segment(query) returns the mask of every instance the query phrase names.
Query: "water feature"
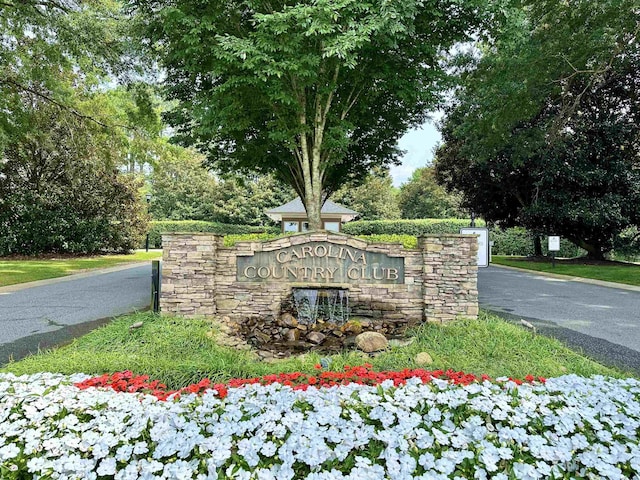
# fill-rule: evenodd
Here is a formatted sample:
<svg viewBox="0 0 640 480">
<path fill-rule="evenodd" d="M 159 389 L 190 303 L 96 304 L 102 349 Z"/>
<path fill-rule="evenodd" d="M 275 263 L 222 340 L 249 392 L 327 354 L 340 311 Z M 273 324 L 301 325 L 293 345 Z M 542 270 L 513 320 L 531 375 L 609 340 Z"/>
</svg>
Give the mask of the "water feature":
<svg viewBox="0 0 640 480">
<path fill-rule="evenodd" d="M 314 325 L 317 321 L 328 322 L 337 325 L 342 325 L 348 321 L 349 317 L 349 298 L 347 289 L 331 288 L 293 288 L 292 291 L 294 304 L 297 314 L 297 319 L 301 324 L 310 325 Z"/>
</svg>

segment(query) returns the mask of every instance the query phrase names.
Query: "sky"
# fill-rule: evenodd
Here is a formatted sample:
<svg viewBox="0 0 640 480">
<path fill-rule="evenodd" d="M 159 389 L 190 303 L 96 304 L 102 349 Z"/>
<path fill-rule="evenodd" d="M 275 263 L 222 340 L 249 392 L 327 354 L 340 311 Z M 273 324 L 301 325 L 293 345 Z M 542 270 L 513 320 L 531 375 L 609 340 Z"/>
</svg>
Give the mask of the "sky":
<svg viewBox="0 0 640 480">
<path fill-rule="evenodd" d="M 398 166 L 391 166 L 390 171 L 394 186 L 399 186 L 407 181 L 415 169 L 427 166 L 433 160 L 433 149 L 441 140 L 441 136 L 434 124 L 434 119 L 426 123 L 419 128 L 411 130 L 404 135 L 399 141 L 400 148 L 406 152 L 402 159 L 402 164 Z M 433 118 L 438 119 L 442 116 L 436 113 Z"/>
</svg>

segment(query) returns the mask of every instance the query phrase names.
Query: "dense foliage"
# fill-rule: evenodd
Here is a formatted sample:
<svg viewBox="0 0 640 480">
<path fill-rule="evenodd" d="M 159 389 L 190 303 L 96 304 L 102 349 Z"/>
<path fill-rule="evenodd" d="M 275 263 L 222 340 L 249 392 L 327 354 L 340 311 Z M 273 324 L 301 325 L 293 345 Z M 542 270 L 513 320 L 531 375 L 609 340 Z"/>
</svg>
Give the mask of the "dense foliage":
<svg viewBox="0 0 640 480">
<path fill-rule="evenodd" d="M 469 220 L 461 219 L 421 219 L 417 220 L 402 220 L 380 221 L 356 221 L 347 223 L 343 227 L 343 233 L 354 235 L 388 234 L 395 235 L 411 235 L 418 236 L 422 234 L 426 234 L 449 233 L 458 234 L 460 229 L 469 226 Z M 484 227 L 484 222 L 478 220 L 475 225 L 479 227 Z"/>
<path fill-rule="evenodd" d="M 133 177 L 120 174 L 109 157 L 113 138 L 102 129 L 33 96 L 30 105 L 24 105 L 17 118 L 15 130 L 9 129 L 0 168 L 0 255 L 20 254 L 27 255 L 51 252 L 91 253 L 101 251 L 127 251 L 136 247 L 146 226 L 146 218 L 138 192 L 141 184 Z M 25 123 L 30 126 L 29 131 L 21 128 Z"/>
<path fill-rule="evenodd" d="M 616 236 L 626 229 L 640 224 L 640 177 L 639 158 L 640 104 L 635 93 L 639 90 L 640 44 L 637 38 L 637 2 L 604 0 L 568 2 L 546 1 L 524 1 L 525 7 L 511 10 L 492 44 L 484 49 L 484 54 L 468 75 L 443 123 L 444 145 L 437 152 L 438 179 L 449 188 L 463 193 L 465 208 L 473 209 L 489 221 L 508 226 L 519 225 L 543 234 L 563 236 L 587 251 L 590 257 L 600 258 L 613 248 Z"/>
<path fill-rule="evenodd" d="M 177 103 L 169 118 L 180 139 L 203 150 L 211 165 L 225 171 L 252 170 L 260 173 L 273 172 L 295 190 L 305 204 L 312 229 L 320 228 L 320 208 L 324 198 L 350 179 L 363 178 L 374 166 L 385 165 L 398 159 L 397 138 L 409 127 L 423 121 L 428 110 L 439 102 L 448 74 L 442 54 L 457 42 L 466 40 L 477 25 L 482 1 L 434 0 L 397 0 L 390 2 L 253 0 L 249 1 L 203 2 L 199 0 L 128 0 L 140 19 L 141 31 L 167 73 L 165 82 L 169 98 Z"/>
<path fill-rule="evenodd" d="M 146 217 L 139 193 L 141 185 L 134 177 L 122 174 L 120 168 L 127 164 L 148 162 L 150 141 L 159 131 L 159 118 L 150 99 L 148 88 L 135 83 L 129 88 L 104 88 L 108 84 L 113 85 L 114 79 L 133 67 L 135 55 L 127 40 L 127 23 L 121 13 L 119 3 L 109 0 L 35 0 L 13 1 L 0 2 L 0 184 L 0 255 L 13 254 L 27 255 L 49 252 L 85 253 L 106 250 L 124 251 L 136 247 L 145 227 Z"/>
<path fill-rule="evenodd" d="M 344 185 L 331 196 L 331 200 L 338 203 L 359 213 L 358 220 L 387 220 L 400 218 L 400 211 L 398 206 L 397 193 L 392 184 L 392 179 L 388 170 L 375 169 L 372 173 L 368 175 L 360 185 Z"/>
<path fill-rule="evenodd" d="M 163 220 L 197 220 L 246 225 L 272 225 L 271 220 L 263 213 L 267 210 L 283 204 L 295 197 L 293 191 L 280 183 L 272 175 L 246 176 L 237 174 L 220 177 L 207 170 L 203 165 L 204 158 L 194 150 L 168 145 L 156 161 L 149 177 L 149 181 L 152 195 L 151 214 L 154 219 Z"/>
<path fill-rule="evenodd" d="M 415 170 L 409 180 L 401 186 L 398 198 L 398 202 L 402 218 L 407 219 L 448 218 L 464 216 L 464 212 L 459 208 L 460 199 L 454 195 L 447 193 L 443 187 L 436 183 L 434 167 L 423 167 Z"/>
<path fill-rule="evenodd" d="M 529 231 L 521 227 L 514 227 L 505 229 L 495 228 L 490 230 L 490 240 L 494 242 L 493 246 L 491 250 L 493 255 L 533 256 L 537 254 L 535 250 L 534 235 Z M 568 239 L 561 238 L 560 251 L 556 252 L 556 257 L 571 258 L 583 256 L 586 252 L 573 244 Z M 546 238 L 542 238 L 540 244 L 541 249 L 540 254 L 544 255 L 548 255 L 548 243 Z"/>
</svg>

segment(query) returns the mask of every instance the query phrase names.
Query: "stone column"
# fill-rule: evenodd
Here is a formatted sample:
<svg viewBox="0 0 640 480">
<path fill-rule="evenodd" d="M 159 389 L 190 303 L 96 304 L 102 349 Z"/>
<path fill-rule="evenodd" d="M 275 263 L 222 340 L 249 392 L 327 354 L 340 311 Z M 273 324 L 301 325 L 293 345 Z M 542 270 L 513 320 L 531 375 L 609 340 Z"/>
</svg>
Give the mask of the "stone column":
<svg viewBox="0 0 640 480">
<path fill-rule="evenodd" d="M 160 301 L 161 312 L 165 314 L 174 314 L 186 317 L 191 317 L 216 314 L 215 298 L 216 258 L 218 247 L 222 245 L 222 235 L 194 233 L 184 234 L 162 234 L 163 255 L 161 296 Z"/>
<path fill-rule="evenodd" d="M 459 316 L 477 318 L 478 312 L 477 268 L 477 241 L 474 235 L 445 234 L 419 236 L 418 247 L 422 252 L 423 258 L 423 292 L 424 320 L 430 322 L 445 322 L 453 320 Z"/>
</svg>

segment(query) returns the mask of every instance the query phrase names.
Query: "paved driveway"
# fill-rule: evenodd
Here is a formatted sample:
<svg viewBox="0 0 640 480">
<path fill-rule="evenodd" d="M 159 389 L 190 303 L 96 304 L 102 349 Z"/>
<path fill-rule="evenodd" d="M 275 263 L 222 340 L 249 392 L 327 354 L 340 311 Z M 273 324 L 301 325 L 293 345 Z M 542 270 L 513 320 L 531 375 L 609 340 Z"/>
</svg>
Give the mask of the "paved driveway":
<svg viewBox="0 0 640 480">
<path fill-rule="evenodd" d="M 640 292 L 577 282 L 492 266 L 480 270 L 478 282 L 480 303 L 482 307 L 516 320 L 525 319 L 537 326 L 540 330 L 559 338 L 571 345 L 583 349 L 588 355 L 624 369 L 632 369 L 640 372 Z"/>
<path fill-rule="evenodd" d="M 6 363 L 10 357 L 18 359 L 41 348 L 57 345 L 89 331 L 104 323 L 114 316 L 148 308 L 150 303 L 151 268 L 150 264 L 93 275 L 83 274 L 60 279 L 50 284 L 14 291 L 10 287 L 0 290 L 0 364 Z"/>
</svg>

